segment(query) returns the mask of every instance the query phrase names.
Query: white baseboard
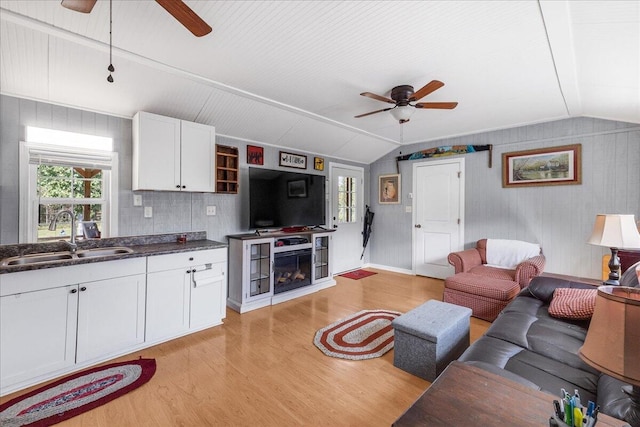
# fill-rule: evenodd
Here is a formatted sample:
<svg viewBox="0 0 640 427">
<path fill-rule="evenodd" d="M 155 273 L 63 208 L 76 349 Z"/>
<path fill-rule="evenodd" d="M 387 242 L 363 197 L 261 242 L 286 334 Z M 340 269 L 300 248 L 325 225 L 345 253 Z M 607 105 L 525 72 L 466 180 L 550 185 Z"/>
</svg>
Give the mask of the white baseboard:
<svg viewBox="0 0 640 427">
<path fill-rule="evenodd" d="M 408 269 L 404 269 L 390 266 L 376 264 L 368 263 L 364 265 L 363 264 L 363 268 L 369 267 L 388 271 L 405 274 L 411 275 L 415 275 L 413 271 Z"/>
</svg>

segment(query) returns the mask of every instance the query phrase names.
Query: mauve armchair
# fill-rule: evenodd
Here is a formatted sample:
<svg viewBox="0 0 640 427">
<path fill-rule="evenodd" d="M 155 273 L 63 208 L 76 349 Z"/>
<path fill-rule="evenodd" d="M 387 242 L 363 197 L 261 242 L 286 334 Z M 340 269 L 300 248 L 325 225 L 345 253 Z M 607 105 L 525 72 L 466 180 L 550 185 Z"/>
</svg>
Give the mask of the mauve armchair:
<svg viewBox="0 0 640 427">
<path fill-rule="evenodd" d="M 544 270 L 546 260 L 540 249 L 537 255 L 529 257 L 521 261 L 513 268 L 503 268 L 487 264 L 487 239 L 481 239 L 477 243 L 475 248 L 449 253 L 448 262 L 454 267 L 455 275 L 445 279 L 445 285 L 443 301 L 471 308 L 474 316 L 492 322 L 502 310 L 520 291 L 528 285 L 532 278 L 541 274 Z"/>
</svg>

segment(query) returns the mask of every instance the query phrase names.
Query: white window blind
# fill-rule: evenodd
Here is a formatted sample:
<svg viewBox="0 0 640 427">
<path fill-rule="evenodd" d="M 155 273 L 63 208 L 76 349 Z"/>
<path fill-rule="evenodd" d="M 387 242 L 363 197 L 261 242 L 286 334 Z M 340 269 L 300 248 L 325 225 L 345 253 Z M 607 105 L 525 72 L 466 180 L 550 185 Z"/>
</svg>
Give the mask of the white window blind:
<svg viewBox="0 0 640 427">
<path fill-rule="evenodd" d="M 34 146 L 36 145 L 29 144 L 27 148 L 28 152 L 29 163 L 34 164 L 59 165 L 86 168 L 94 169 L 111 170 L 113 161 L 113 153 L 106 152 L 88 151 L 84 152 L 60 150 L 60 147 L 55 147 L 55 149 L 49 148 L 43 145 Z"/>
</svg>

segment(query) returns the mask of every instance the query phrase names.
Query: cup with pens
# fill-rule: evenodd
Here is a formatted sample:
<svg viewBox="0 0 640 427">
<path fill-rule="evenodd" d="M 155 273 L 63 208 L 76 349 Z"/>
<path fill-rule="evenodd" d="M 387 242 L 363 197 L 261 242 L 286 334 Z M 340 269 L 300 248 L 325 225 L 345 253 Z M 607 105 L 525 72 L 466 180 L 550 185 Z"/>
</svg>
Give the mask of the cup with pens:
<svg viewBox="0 0 640 427">
<path fill-rule="evenodd" d="M 581 402 L 578 390 L 576 389 L 573 396 L 568 393 L 564 388 L 561 392 L 562 397 L 560 401 L 556 400 L 553 401 L 555 414 L 549 419 L 549 427 L 593 427 L 596 425 L 599 411 L 599 407 L 594 402 L 589 401 L 585 409 Z"/>
</svg>

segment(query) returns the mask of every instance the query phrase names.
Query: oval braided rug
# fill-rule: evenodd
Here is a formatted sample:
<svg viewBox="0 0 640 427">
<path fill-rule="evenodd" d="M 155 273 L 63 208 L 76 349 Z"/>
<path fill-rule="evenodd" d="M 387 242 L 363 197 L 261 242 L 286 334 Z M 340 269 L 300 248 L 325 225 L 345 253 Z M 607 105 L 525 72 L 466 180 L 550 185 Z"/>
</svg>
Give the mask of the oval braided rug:
<svg viewBox="0 0 640 427">
<path fill-rule="evenodd" d="M 353 360 L 369 359 L 381 356 L 394 347 L 392 321 L 402 313 L 386 310 L 363 310 L 338 321 L 319 330 L 315 334 L 314 343 L 322 352 L 328 356 Z"/>
<path fill-rule="evenodd" d="M 108 402 L 127 393 L 145 383 L 154 375 L 156 368 L 155 359 L 141 359 L 111 364 L 82 371 L 64 378 L 6 402 L 0 406 L 0 426 L 49 426 L 63 421 Z"/>
</svg>

